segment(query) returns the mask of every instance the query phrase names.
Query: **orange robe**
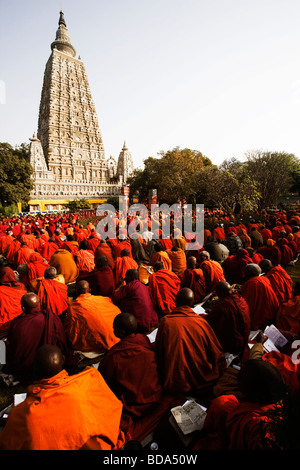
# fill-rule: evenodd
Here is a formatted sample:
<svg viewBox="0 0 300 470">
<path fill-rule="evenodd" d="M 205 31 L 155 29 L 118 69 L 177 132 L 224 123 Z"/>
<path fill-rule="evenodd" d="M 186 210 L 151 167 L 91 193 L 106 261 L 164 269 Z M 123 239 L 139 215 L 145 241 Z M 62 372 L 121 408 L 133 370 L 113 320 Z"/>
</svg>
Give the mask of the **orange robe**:
<svg viewBox="0 0 300 470">
<path fill-rule="evenodd" d="M 26 264 L 29 260 L 30 255 L 35 252 L 34 251 L 34 250 L 25 245 L 23 246 L 21 246 L 19 250 L 16 252 L 14 260 L 14 265 L 18 267 L 18 266 L 22 264 Z"/>
<path fill-rule="evenodd" d="M 251 322 L 251 330 L 263 329 L 268 325 L 274 323 L 279 306 L 279 302 L 269 280 L 264 276 L 256 276 L 251 278 L 242 285 L 241 294 L 245 299 L 249 306 Z"/>
<path fill-rule="evenodd" d="M 103 256 L 105 256 L 106 257 L 108 261 L 108 265 L 113 269 L 115 268 L 115 260 L 114 260 L 111 247 L 105 242 L 106 243 L 102 242 L 96 247 L 94 255 L 95 255 L 95 261 L 98 257 Z"/>
<path fill-rule="evenodd" d="M 46 260 L 48 262 L 50 261 L 51 257 L 59 248 L 57 244 L 53 242 L 49 242 L 49 241 L 42 246 L 38 249 L 38 251 Z"/>
<path fill-rule="evenodd" d="M 293 282 L 291 278 L 282 266 L 279 265 L 272 268 L 269 272 L 265 274 L 265 277 L 269 279 L 271 284 L 274 291 L 277 296 L 279 303 L 280 304 L 287 301 L 292 298 L 293 294 Z"/>
<path fill-rule="evenodd" d="M 215 292 L 216 285 L 221 281 L 225 281 L 224 273 L 222 268 L 220 264 L 218 262 L 211 260 L 205 260 L 200 264 L 200 268 L 202 269 L 205 280 L 206 290 L 206 294 Z"/>
<path fill-rule="evenodd" d="M 166 251 L 172 263 L 172 271 L 177 274 L 181 273 L 187 268 L 186 257 L 185 253 L 181 248 L 177 251 L 173 251 L 169 249 Z"/>
<path fill-rule="evenodd" d="M 296 335 L 300 337 L 300 295 L 298 295 L 281 304 L 277 313 L 275 325 L 279 330 L 287 331 Z"/>
<path fill-rule="evenodd" d="M 154 307 L 158 314 L 163 315 L 169 313 L 176 308 L 175 299 L 178 292 L 181 286 L 181 283 L 179 278 L 176 274 L 165 269 L 163 269 L 152 274 L 149 278 L 148 290 Z"/>
<path fill-rule="evenodd" d="M 125 442 L 124 435 L 120 429 L 120 424 L 122 409 L 122 404 L 111 391 L 98 371 L 92 367 L 88 367 L 81 372 L 71 376 L 64 370 L 49 379 L 44 379 L 34 383 L 28 387 L 25 401 L 13 408 L 11 412 L 7 423 L 0 435 L 0 449 L 5 450 L 71 450 L 88 449 L 107 450 L 120 449 Z"/>
<path fill-rule="evenodd" d="M 102 353 L 108 350 L 120 340 L 114 335 L 113 328 L 114 317 L 122 312 L 108 297 L 96 296 L 87 293 L 79 295 L 70 305 L 64 325 L 67 336 L 73 348 L 80 351 L 89 351 Z"/>
<path fill-rule="evenodd" d="M 21 283 L 19 288 L 17 288 L 1 285 L 0 288 L 0 332 L 8 331 L 7 330 L 12 319 L 22 314 L 21 303 L 21 299 L 27 292 L 26 288 Z"/>
<path fill-rule="evenodd" d="M 151 257 L 149 263 L 150 266 L 154 266 L 155 262 L 159 262 L 163 263 L 164 269 L 166 269 L 170 271 L 172 271 L 172 263 L 170 258 L 167 252 L 165 251 L 161 251 L 159 252 L 155 252 Z"/>
<path fill-rule="evenodd" d="M 36 289 L 37 289 L 37 294 L 40 300 L 40 307 L 42 310 L 47 309 L 51 310 L 54 314 L 60 315 L 68 309 L 69 305 L 68 294 L 68 290 L 67 285 L 57 280 L 53 279 L 47 279 L 41 278 L 38 282 Z"/>
<path fill-rule="evenodd" d="M 14 238 L 12 236 L 8 235 L 4 235 L 0 237 L 0 254 L 4 254 L 6 249 L 7 249 L 9 245 L 13 242 Z"/>
<path fill-rule="evenodd" d="M 19 251 L 21 245 L 19 241 L 16 239 L 11 243 L 9 244 L 6 250 L 5 255 L 6 258 L 9 263 L 14 264 L 15 258 L 16 253 Z"/>
<path fill-rule="evenodd" d="M 155 344 L 156 356 L 160 375 L 164 390 L 167 393 L 175 396 L 196 393 L 213 385 L 217 380 L 225 368 L 225 364 L 224 353 L 216 336 L 212 329 L 205 319 L 201 315 L 197 315 L 190 307 L 184 307 L 176 308 L 172 313 L 162 317 L 159 323 Z"/>
<path fill-rule="evenodd" d="M 132 258 L 129 256 L 124 256 L 122 257 L 117 257 L 115 261 L 115 274 L 116 286 L 118 286 L 121 278 L 125 278 L 125 275 L 128 269 L 138 269 L 138 265 L 136 261 Z"/>
<path fill-rule="evenodd" d="M 62 274 L 64 277 L 66 285 L 67 284 L 75 281 L 78 276 L 78 270 L 72 254 L 68 250 L 58 249 L 51 257 L 49 263 L 50 266 L 54 266 L 57 270 L 57 274 Z"/>
<path fill-rule="evenodd" d="M 75 260 L 76 262 L 77 267 L 79 271 L 90 272 L 94 270 L 95 266 L 95 259 L 94 254 L 87 250 L 83 250 L 81 249 L 77 251 Z"/>
</svg>

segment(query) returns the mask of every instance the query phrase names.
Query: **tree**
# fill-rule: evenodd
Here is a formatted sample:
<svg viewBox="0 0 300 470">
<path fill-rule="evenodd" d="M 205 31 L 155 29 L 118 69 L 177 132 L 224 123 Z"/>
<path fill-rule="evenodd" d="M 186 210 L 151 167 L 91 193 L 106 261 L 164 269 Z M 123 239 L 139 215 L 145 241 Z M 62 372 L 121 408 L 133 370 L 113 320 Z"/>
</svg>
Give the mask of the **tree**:
<svg viewBox="0 0 300 470">
<path fill-rule="evenodd" d="M 78 211 L 90 209 L 90 204 L 88 200 L 83 198 L 75 198 L 75 199 L 68 202 L 65 206 L 71 213 L 76 212 L 80 212 Z"/>
<path fill-rule="evenodd" d="M 34 185 L 31 176 L 33 172 L 33 169 L 29 162 L 29 144 L 22 144 L 19 146 L 13 147 L 7 143 L 0 143 L 0 202 L 3 207 L 21 202 L 26 205 L 30 198 L 30 193 Z"/>
<path fill-rule="evenodd" d="M 169 204 L 186 202 L 196 197 L 198 183 L 197 176 L 201 168 L 212 166 L 212 162 L 200 152 L 188 149 L 181 149 L 177 147 L 166 152 L 158 152 L 159 158 L 149 157 L 144 162 L 144 170 L 139 169 L 135 171 L 133 176 L 128 181 L 130 188 L 131 194 L 138 194 L 141 203 L 146 200 L 150 189 L 157 189 L 159 202 Z"/>
</svg>

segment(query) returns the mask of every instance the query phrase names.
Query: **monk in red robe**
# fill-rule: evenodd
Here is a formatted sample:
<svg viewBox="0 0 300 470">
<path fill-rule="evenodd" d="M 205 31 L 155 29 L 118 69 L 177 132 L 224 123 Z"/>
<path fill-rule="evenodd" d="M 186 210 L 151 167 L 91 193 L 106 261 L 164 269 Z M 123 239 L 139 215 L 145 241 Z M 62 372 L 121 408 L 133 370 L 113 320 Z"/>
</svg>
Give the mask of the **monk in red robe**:
<svg viewBox="0 0 300 470">
<path fill-rule="evenodd" d="M 115 268 L 115 261 L 113 257 L 112 250 L 108 243 L 107 244 L 105 240 L 101 240 L 100 243 L 95 250 L 94 254 L 95 258 L 96 261 L 99 256 L 104 256 L 106 257 L 108 261 L 108 265 L 110 266 L 112 270 Z"/>
<path fill-rule="evenodd" d="M 121 279 L 124 279 L 125 277 L 126 272 L 130 269 L 138 269 L 138 265 L 136 261 L 130 256 L 130 251 L 126 248 L 121 251 L 120 256 L 117 257 L 115 261 L 115 277 L 116 285 L 119 285 Z"/>
<path fill-rule="evenodd" d="M 164 316 L 159 322 L 155 345 L 158 368 L 164 391 L 175 396 L 198 396 L 211 389 L 225 369 L 224 353 L 218 340 L 213 330 L 204 318 L 193 311 L 191 307 L 194 303 L 194 296 L 192 290 L 184 288 L 178 292 L 176 300 L 176 309 L 170 314 Z"/>
<path fill-rule="evenodd" d="M 168 251 L 163 250 L 161 243 L 157 243 L 153 246 L 155 251 L 150 258 L 149 265 L 153 267 L 156 262 L 160 262 L 163 263 L 164 269 L 166 269 L 170 271 L 172 271 L 172 262 L 167 252 Z"/>
<path fill-rule="evenodd" d="M 21 243 L 16 239 L 14 239 L 12 243 L 9 244 L 5 252 L 5 257 L 12 267 L 14 268 L 18 267 L 14 264 L 16 254 L 19 250 L 21 246 Z"/>
<path fill-rule="evenodd" d="M 295 284 L 292 298 L 285 302 L 280 305 L 276 318 L 275 325 L 279 330 L 287 331 L 300 337 L 300 283 L 298 280 Z"/>
<path fill-rule="evenodd" d="M 265 246 L 262 247 L 257 250 L 257 253 L 261 254 L 263 257 L 263 259 L 268 259 L 272 262 L 273 266 L 275 266 L 281 263 L 281 253 L 279 247 L 278 247 L 273 239 L 268 239 Z"/>
<path fill-rule="evenodd" d="M 114 304 L 118 306 L 122 312 L 133 313 L 136 317 L 138 324 L 138 332 L 148 334 L 158 323 L 158 317 L 151 300 L 147 287 L 139 279 L 139 275 L 138 270 L 130 269 L 125 273 L 125 285 L 118 286 L 111 298 Z"/>
<path fill-rule="evenodd" d="M 290 262 L 294 260 L 294 255 L 292 250 L 288 245 L 288 240 L 285 238 L 279 238 L 277 242 L 277 246 L 278 245 L 281 252 L 281 264 L 282 266 L 286 266 L 289 265 Z"/>
<path fill-rule="evenodd" d="M 115 337 L 113 330 L 113 321 L 116 315 L 121 313 L 119 308 L 107 297 L 97 296 L 90 294 L 89 289 L 89 285 L 87 281 L 83 280 L 76 283 L 76 297 L 70 305 L 66 317 L 64 325 L 67 336 L 72 348 L 80 351 L 104 353 L 120 340 Z"/>
<path fill-rule="evenodd" d="M 194 300 L 196 304 L 202 301 L 206 294 L 205 280 L 202 269 L 197 268 L 197 259 L 193 256 L 189 256 L 187 259 L 187 269 L 182 273 L 181 278 L 182 287 L 186 287 L 191 289 L 194 294 Z"/>
<path fill-rule="evenodd" d="M 224 273 L 222 267 L 219 263 L 215 261 L 210 259 L 210 254 L 206 251 L 201 251 L 199 254 L 200 263 L 200 267 L 202 270 L 205 280 L 206 294 L 213 293 L 215 292 L 216 285 L 221 281 L 225 281 Z"/>
<path fill-rule="evenodd" d="M 224 351 L 234 354 L 242 354 L 247 346 L 250 332 L 250 326 L 251 322 L 250 318 L 249 307 L 244 298 L 237 292 L 233 290 L 229 283 L 222 281 L 216 286 L 216 293 L 219 299 L 219 300 L 207 314 L 205 318 L 213 329 Z"/>
<path fill-rule="evenodd" d="M 177 294 L 180 289 L 181 285 L 179 277 L 174 273 L 164 268 L 164 264 L 160 262 L 156 262 L 153 267 L 154 271 L 149 278 L 148 290 L 154 307 L 159 317 L 169 313 L 176 307 L 175 300 Z"/>
<path fill-rule="evenodd" d="M 28 292 L 24 284 L 17 281 L 15 274 L 10 267 L 2 267 L 0 270 L 0 329 L 1 333 L 7 332 L 10 324 L 13 319 L 18 316 L 22 314 L 21 302 L 22 296 Z"/>
<path fill-rule="evenodd" d="M 278 265 L 274 267 L 269 259 L 263 259 L 259 265 L 265 277 L 268 278 L 277 297 L 280 305 L 284 302 L 286 302 L 293 297 L 293 282 L 291 278 L 282 266 Z"/>
<path fill-rule="evenodd" d="M 94 270 L 88 273 L 79 275 L 77 279 L 77 283 L 80 280 L 85 280 L 89 282 L 90 290 L 92 295 L 100 295 L 106 297 L 111 297 L 111 296 L 115 290 L 115 281 L 112 269 L 108 264 L 108 259 L 104 256 L 99 256 L 96 260 L 96 265 Z"/>
<path fill-rule="evenodd" d="M 72 235 L 67 235 L 66 239 L 63 244 L 62 243 L 61 249 L 68 250 L 73 256 L 76 255 L 77 251 L 79 250 L 79 246 L 78 242 L 74 240 L 74 236 Z"/>
<path fill-rule="evenodd" d="M 50 237 L 47 242 L 43 245 L 37 250 L 45 260 L 49 263 L 50 260 L 52 255 L 59 249 L 58 245 L 55 243 L 54 238 Z"/>
<path fill-rule="evenodd" d="M 44 277 L 37 279 L 36 291 L 38 296 L 40 300 L 40 305 L 42 310 L 50 310 L 54 313 L 58 315 L 65 314 L 69 306 L 68 294 L 68 290 L 67 285 L 57 280 L 57 272 L 55 267 L 49 266 L 44 273 Z"/>
<path fill-rule="evenodd" d="M 29 257 L 29 259 L 27 263 L 23 265 L 20 265 L 17 269 L 20 275 L 20 279 L 25 285 L 29 290 L 31 287 L 31 282 L 38 278 L 43 277 L 46 269 L 49 265 L 38 252 L 33 252 Z"/>
<path fill-rule="evenodd" d="M 244 270 L 247 265 L 254 262 L 250 257 L 248 251 L 245 249 L 239 249 L 235 255 L 228 256 L 223 262 L 222 267 L 226 280 L 231 284 L 242 284 L 244 280 Z"/>
<path fill-rule="evenodd" d="M 96 249 L 100 243 L 100 239 L 96 232 L 94 231 L 93 231 L 90 236 L 87 240 L 88 245 L 88 249 L 94 253 Z"/>
<path fill-rule="evenodd" d="M 126 312 L 116 316 L 114 320 L 114 333 L 120 340 L 106 354 L 99 366 L 99 370 L 110 388 L 123 403 L 123 414 L 127 414 L 134 419 L 140 418 L 152 413 L 160 402 L 162 395 L 162 389 L 158 376 L 155 352 L 150 341 L 146 335 L 137 333 L 137 322 L 134 315 Z"/>
<path fill-rule="evenodd" d="M 268 325 L 274 323 L 279 306 L 279 302 L 269 280 L 265 277 L 260 275 L 261 273 L 261 268 L 255 264 L 250 264 L 246 266 L 244 273 L 245 277 L 245 281 L 242 287 L 241 292 L 249 307 L 251 320 L 251 330 L 263 329 Z"/>
<path fill-rule="evenodd" d="M 123 249 L 125 249 L 129 250 L 129 257 L 133 258 L 132 257 L 132 249 L 131 244 L 129 240 L 124 240 L 118 239 L 120 240 L 115 240 L 115 243 L 112 244 L 112 250 L 114 258 L 115 259 L 121 256 L 121 253 Z"/>
<path fill-rule="evenodd" d="M 116 450 L 121 449 L 125 442 L 125 436 L 120 427 L 122 404 L 115 396 L 97 370 L 92 367 L 88 367 L 78 374 L 69 375 L 64 368 L 64 358 L 62 352 L 55 346 L 47 344 L 38 349 L 36 361 L 37 380 L 28 387 L 26 399 L 12 410 L 6 425 L 0 435 L 0 450 Z"/>
<path fill-rule="evenodd" d="M 88 242 L 87 240 L 83 240 L 79 245 L 79 249 L 74 256 L 75 261 L 79 272 L 79 275 L 83 274 L 88 273 L 94 270 L 95 266 L 95 261 L 94 252 L 88 249 Z"/>
<path fill-rule="evenodd" d="M 44 311 L 40 309 L 40 304 L 38 296 L 33 293 L 26 293 L 21 300 L 22 314 L 13 319 L 8 330 L 6 352 L 6 362 L 5 371 L 11 374 L 18 380 L 25 383 L 30 383 L 34 378 L 34 361 L 36 352 L 39 347 L 44 344 L 54 344 L 60 347 L 66 357 L 69 355 L 66 336 L 64 330 L 63 324 L 58 316 L 50 311 Z"/>
<path fill-rule="evenodd" d="M 13 242 L 14 238 L 11 232 L 7 232 L 9 233 L 6 233 L 0 237 L 0 254 L 4 254 L 10 244 Z"/>
<path fill-rule="evenodd" d="M 34 250 L 28 246 L 25 242 L 23 242 L 20 247 L 18 251 L 16 252 L 14 260 L 14 266 L 18 267 L 18 266 L 22 264 L 26 264 L 29 260 L 30 255 L 35 252 L 34 251 Z"/>
</svg>

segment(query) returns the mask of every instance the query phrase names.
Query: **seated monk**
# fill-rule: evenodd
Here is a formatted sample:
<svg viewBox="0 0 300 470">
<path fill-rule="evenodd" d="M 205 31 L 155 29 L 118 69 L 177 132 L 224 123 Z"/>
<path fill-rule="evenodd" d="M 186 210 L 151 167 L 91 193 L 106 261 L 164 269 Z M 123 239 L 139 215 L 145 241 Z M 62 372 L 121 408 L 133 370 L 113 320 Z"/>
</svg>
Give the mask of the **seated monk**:
<svg viewBox="0 0 300 470">
<path fill-rule="evenodd" d="M 111 268 L 108 264 L 108 259 L 104 256 L 99 256 L 96 260 L 96 266 L 94 270 L 89 273 L 85 275 L 79 275 L 77 282 L 80 280 L 86 280 L 89 282 L 90 290 L 92 295 L 100 295 L 106 297 L 111 297 L 111 296 L 115 290 L 115 282 L 113 272 Z"/>
<path fill-rule="evenodd" d="M 249 255 L 248 251 L 242 248 L 237 251 L 237 253 L 228 257 L 222 264 L 222 268 L 226 279 L 228 283 L 233 284 L 242 284 L 244 280 L 244 270 L 247 265 L 253 262 Z"/>
<path fill-rule="evenodd" d="M 203 273 L 205 280 L 206 295 L 210 293 L 214 293 L 217 284 L 221 281 L 225 281 L 225 279 L 222 267 L 219 263 L 215 261 L 210 259 L 210 255 L 206 250 L 199 252 L 200 266 Z"/>
<path fill-rule="evenodd" d="M 94 252 L 88 249 L 88 240 L 84 240 L 80 242 L 79 249 L 74 255 L 74 259 L 76 263 L 79 272 L 79 276 L 83 275 L 90 272 L 94 270 L 95 266 L 95 261 Z"/>
<path fill-rule="evenodd" d="M 113 257 L 112 250 L 110 246 L 105 240 L 101 240 L 100 243 L 95 250 L 94 257 L 95 255 L 95 261 L 98 257 L 103 256 L 105 256 L 106 257 L 108 261 L 108 265 L 110 266 L 112 270 L 115 268 L 115 261 Z"/>
<path fill-rule="evenodd" d="M 130 254 L 129 250 L 125 248 L 121 251 L 120 256 L 117 257 L 115 261 L 115 277 L 116 285 L 119 285 L 120 279 L 123 278 L 124 280 L 127 270 L 132 269 L 138 269 L 138 265 L 136 261 L 130 256 Z"/>
<path fill-rule="evenodd" d="M 20 247 L 18 251 L 15 254 L 14 262 L 14 266 L 18 267 L 19 265 L 26 264 L 29 260 L 30 255 L 35 251 L 26 244 L 28 243 L 22 242 Z"/>
<path fill-rule="evenodd" d="M 168 254 L 165 250 L 163 250 L 161 243 L 157 242 L 159 243 L 155 243 L 154 248 L 155 252 L 152 255 L 149 262 L 149 265 L 153 267 L 156 262 L 160 262 L 163 263 L 165 269 L 172 271 L 172 263 L 170 258 Z"/>
<path fill-rule="evenodd" d="M 290 264 L 294 259 L 294 255 L 292 250 L 288 245 L 288 240 L 285 238 L 279 238 L 277 242 L 277 244 L 280 250 L 281 254 L 281 263 L 279 263 L 283 266 L 286 266 Z"/>
<path fill-rule="evenodd" d="M 94 253 L 100 242 L 100 238 L 95 229 L 92 229 L 91 234 L 88 238 L 87 240 L 88 244 L 88 249 Z"/>
<path fill-rule="evenodd" d="M 240 402 L 234 394 L 222 395 L 214 399 L 210 404 L 204 424 L 204 430 L 207 436 L 205 450 L 267 450 L 265 437 L 268 431 L 267 421 L 267 415 L 270 410 L 278 410 L 282 405 L 281 401 L 286 395 L 286 387 L 283 378 L 279 371 L 274 365 L 261 360 L 249 359 L 244 365 L 240 371 L 238 377 L 239 389 L 242 393 L 243 398 Z M 193 450 L 197 449 L 196 445 Z"/>
<path fill-rule="evenodd" d="M 293 297 L 293 282 L 291 278 L 285 270 L 281 265 L 273 266 L 270 260 L 264 258 L 259 264 L 260 269 L 261 268 L 262 272 L 266 278 L 268 278 L 277 297 L 280 305 L 284 302 L 286 302 Z"/>
<path fill-rule="evenodd" d="M 50 237 L 49 238 L 47 242 L 46 242 L 37 250 L 45 260 L 49 263 L 50 260 L 52 255 L 59 249 L 58 245 L 55 243 L 54 238 Z"/>
<path fill-rule="evenodd" d="M 0 450 L 116 450 L 121 448 L 125 441 L 124 433 L 120 429 L 120 424 L 122 409 L 122 404 L 107 386 L 103 378 L 95 368 L 88 367 L 78 374 L 69 376 L 64 368 L 64 356 L 58 347 L 48 344 L 38 349 L 35 360 L 36 378 L 34 383 L 28 387 L 26 399 L 21 403 L 12 409 L 7 422 L 3 430 L 0 434 Z"/>
<path fill-rule="evenodd" d="M 176 228 L 175 230 L 174 228 L 174 236 L 171 236 L 172 245 L 175 246 L 176 246 L 181 249 L 185 252 L 186 250 L 186 241 L 180 229 Z"/>
<path fill-rule="evenodd" d="M 14 264 L 15 260 L 15 256 L 21 246 L 21 243 L 16 239 L 14 239 L 12 243 L 9 244 L 5 252 L 5 257 L 8 262 L 13 269 L 17 268 L 18 267 Z"/>
<path fill-rule="evenodd" d="M 72 283 L 77 279 L 78 275 L 78 270 L 72 254 L 68 250 L 58 249 L 51 257 L 49 263 L 50 265 L 56 267 L 57 273 L 63 275 L 66 284 Z"/>
<path fill-rule="evenodd" d="M 125 285 L 122 285 L 123 281 L 121 278 L 120 283 L 111 298 L 114 304 L 118 306 L 121 311 L 132 313 L 135 315 L 138 323 L 138 333 L 150 333 L 152 328 L 156 327 L 158 321 L 158 317 L 152 303 L 148 289 L 139 279 L 139 270 L 131 269 L 125 273 Z"/>
<path fill-rule="evenodd" d="M 46 269 L 49 265 L 38 252 L 33 252 L 29 257 L 29 259 L 27 263 L 18 266 L 17 270 L 19 274 L 20 281 L 23 282 L 27 289 L 31 291 L 31 282 L 38 278 L 43 277 Z"/>
<path fill-rule="evenodd" d="M 35 249 L 35 236 L 31 232 L 30 230 L 26 230 L 23 234 L 20 234 L 19 240 L 21 243 L 25 242 L 28 246 L 30 248 Z"/>
<path fill-rule="evenodd" d="M 7 332 L 9 326 L 12 319 L 22 314 L 21 301 L 22 296 L 28 292 L 24 284 L 17 281 L 15 274 L 10 267 L 2 267 L 0 270 L 0 332 L 2 333 Z"/>
<path fill-rule="evenodd" d="M 184 251 L 180 248 L 176 246 L 175 246 L 171 249 L 165 250 L 168 255 L 171 261 L 172 265 L 172 270 L 175 274 L 179 275 L 184 272 L 187 266 L 186 261 L 186 256 Z"/>
<path fill-rule="evenodd" d="M 132 257 L 132 249 L 130 241 L 128 240 L 117 239 L 112 245 L 111 244 L 113 255 L 115 260 L 122 255 L 121 254 L 121 253 L 123 249 L 125 249 L 129 250 L 129 257 L 133 258 Z"/>
<path fill-rule="evenodd" d="M 292 298 L 285 302 L 281 304 L 277 313 L 275 322 L 275 326 L 280 330 L 287 331 L 300 337 L 300 283 L 298 280 L 295 284 Z"/>
<path fill-rule="evenodd" d="M 61 348 L 70 361 L 74 359 L 67 346 L 67 340 L 62 322 L 58 316 L 49 310 L 41 310 L 38 296 L 33 293 L 26 293 L 22 298 L 20 303 L 22 310 L 22 314 L 12 320 L 8 332 L 6 350 L 6 359 L 5 372 L 11 374 L 18 380 L 24 383 L 30 383 L 34 378 L 34 360 L 37 349 L 44 344 L 54 344 Z"/>
<path fill-rule="evenodd" d="M 150 276 L 149 279 L 148 289 L 152 303 L 159 317 L 171 312 L 176 306 L 175 301 L 176 296 L 178 291 L 180 290 L 181 284 L 179 277 L 174 273 L 164 268 L 163 262 L 156 262 L 153 267 L 154 271 Z"/>
<path fill-rule="evenodd" d="M 66 284 L 58 279 L 56 268 L 53 266 L 49 266 L 44 273 L 44 277 L 37 279 L 35 289 L 38 296 L 40 300 L 41 309 L 43 310 L 50 309 L 54 314 L 60 315 L 65 314 L 69 306 L 68 293 L 68 289 Z"/>
<path fill-rule="evenodd" d="M 76 242 L 73 235 L 67 235 L 66 239 L 63 243 L 61 247 L 62 249 L 67 250 L 74 256 L 77 252 L 79 249 L 79 245 L 77 241 Z"/>
<path fill-rule="evenodd" d="M 264 260 L 265 259 L 269 259 L 272 263 L 274 267 L 281 263 L 281 253 L 279 248 L 276 244 L 274 240 L 270 238 L 266 242 L 266 246 L 260 247 L 257 251 L 257 253 L 262 255 Z"/>
<path fill-rule="evenodd" d="M 156 356 L 160 377 L 164 392 L 176 396 L 190 395 L 196 397 L 205 392 L 211 392 L 211 388 L 219 378 L 225 368 L 225 362 L 224 353 L 218 340 L 213 330 L 204 318 L 193 311 L 191 307 L 194 303 L 194 295 L 191 289 L 183 288 L 178 293 L 176 299 L 176 307 L 171 314 L 163 316 L 159 323 L 155 344 Z"/>
<path fill-rule="evenodd" d="M 244 298 L 249 306 L 251 322 L 251 330 L 263 329 L 264 330 L 267 325 L 274 323 L 279 306 L 279 302 L 269 280 L 264 276 L 260 276 L 261 272 L 261 268 L 255 264 L 250 264 L 245 267 L 244 275 L 245 281 L 241 290 L 241 294 Z"/>
<path fill-rule="evenodd" d="M 194 300 L 196 304 L 201 302 L 205 296 L 206 293 L 205 280 L 202 270 L 199 268 L 197 268 L 197 259 L 193 256 L 189 256 L 187 259 L 187 269 L 181 274 L 182 287 L 186 287 L 191 289 L 194 294 Z"/>
<path fill-rule="evenodd" d="M 7 231 L 1 236 L 0 237 L 0 254 L 4 255 L 8 247 L 13 241 L 14 240 L 13 233 L 9 231 Z"/>
<path fill-rule="evenodd" d="M 76 297 L 70 305 L 66 317 L 64 324 L 66 333 L 69 341 L 73 349 L 86 352 L 95 352 L 104 353 L 120 340 L 115 337 L 113 330 L 113 320 L 120 310 L 108 297 L 96 296 L 90 293 L 88 281 L 82 280 L 76 284 Z"/>
<path fill-rule="evenodd" d="M 225 281 L 221 281 L 216 287 L 216 293 L 219 299 L 219 301 L 215 304 L 211 310 L 207 310 L 207 314 L 205 318 L 214 331 L 224 351 L 234 354 L 242 354 L 247 346 L 250 332 L 250 315 L 248 305 L 243 297 L 241 297 L 239 293 L 234 291 L 230 285 L 230 284 Z"/>
<path fill-rule="evenodd" d="M 107 384 L 114 393 L 123 403 L 123 414 L 129 415 L 133 419 L 141 418 L 148 414 L 152 413 L 160 402 L 162 395 L 162 388 L 159 382 L 155 353 L 151 343 L 146 335 L 137 333 L 137 323 L 136 318 L 133 314 L 127 313 L 121 313 L 116 316 L 114 320 L 114 332 L 116 337 L 120 338 L 120 341 L 111 348 L 105 355 L 98 368 Z"/>
</svg>

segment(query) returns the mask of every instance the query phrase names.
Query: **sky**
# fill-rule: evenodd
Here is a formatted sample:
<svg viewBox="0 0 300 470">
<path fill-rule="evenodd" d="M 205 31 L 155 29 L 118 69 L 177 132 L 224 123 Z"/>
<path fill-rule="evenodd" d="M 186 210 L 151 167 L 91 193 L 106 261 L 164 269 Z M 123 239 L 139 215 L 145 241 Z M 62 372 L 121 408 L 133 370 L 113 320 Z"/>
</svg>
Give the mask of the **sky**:
<svg viewBox="0 0 300 470">
<path fill-rule="evenodd" d="M 63 10 L 71 41 L 84 63 L 97 113 L 106 156 L 117 158 L 125 140 L 132 155 L 135 167 L 143 168 L 143 161 L 150 156 L 157 157 L 160 151 L 167 151 L 177 147 L 200 151 L 217 166 L 229 158 L 245 159 L 246 152 L 254 150 L 293 152 L 300 159 L 300 4 L 299 0 L 148 0 L 0 0 L 0 142 L 7 142 L 14 146 L 27 142 L 37 129 L 39 108 L 45 66 L 51 52 L 50 44 L 54 41 L 59 19 L 59 10 Z"/>
</svg>

